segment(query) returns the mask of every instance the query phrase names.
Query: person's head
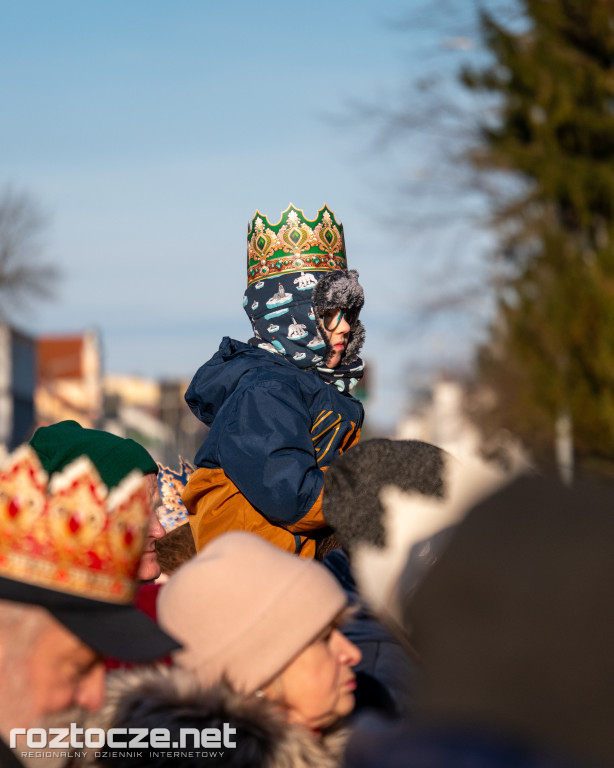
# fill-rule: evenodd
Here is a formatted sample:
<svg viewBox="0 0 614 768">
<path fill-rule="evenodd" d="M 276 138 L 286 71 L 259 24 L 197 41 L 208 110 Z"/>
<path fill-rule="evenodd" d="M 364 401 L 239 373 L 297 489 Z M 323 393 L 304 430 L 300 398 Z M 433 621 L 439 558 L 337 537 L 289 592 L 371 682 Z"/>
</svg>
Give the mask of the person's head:
<svg viewBox="0 0 614 768">
<path fill-rule="evenodd" d="M 339 364 L 347 346 L 352 325 L 352 321 L 347 310 L 340 308 L 334 308 L 324 313 L 324 316 L 320 320 L 322 328 L 322 332 L 328 341 L 330 351 L 324 361 L 327 366 L 332 369 L 336 368 Z"/>
<path fill-rule="evenodd" d="M 289 724 L 278 706 L 262 698 L 238 693 L 223 682 L 203 688 L 192 673 L 176 665 L 122 670 L 109 676 L 105 704 L 101 712 L 91 719 L 92 727 L 137 729 L 167 728 L 169 743 L 186 744 L 179 759 L 176 752 L 153 747 L 123 752 L 104 751 L 96 753 L 96 765 L 112 764 L 116 768 L 171 768 L 181 764 L 182 768 L 200 768 L 203 763 L 200 748 L 203 732 L 211 739 L 217 737 L 213 729 L 218 730 L 221 749 L 209 751 L 207 765 L 229 768 L 270 768 L 274 766 L 291 766 L 295 768 L 311 768 L 331 765 L 324 751 L 317 748 L 317 740 L 301 726 Z M 228 739 L 232 744 L 232 748 L 224 748 Z"/>
<path fill-rule="evenodd" d="M 314 730 L 328 727 L 352 711 L 355 704 L 356 679 L 352 669 L 361 659 L 361 651 L 343 635 L 339 628 L 342 621 L 341 615 L 319 633 L 262 691 L 269 700 L 279 703 L 287 713 L 288 720 Z"/>
<path fill-rule="evenodd" d="M 48 692 L 59 708 L 75 703 L 93 707 L 96 702 L 95 687 L 101 668 L 97 660 L 102 655 L 124 660 L 141 661 L 162 657 L 178 645 L 133 606 L 139 565 L 150 513 L 150 500 L 140 471 L 127 478 L 109 493 L 91 461 L 83 455 L 49 479 L 32 447 L 21 446 L 0 469 L 0 665 L 17 669 L 36 669 L 37 680 L 48 685 Z M 17 664 L 11 660 L 16 652 L 23 663 Z"/>
<path fill-rule="evenodd" d="M 155 547 L 156 540 L 165 534 L 157 518 L 157 511 L 160 501 L 156 479 L 159 467 L 145 448 L 131 439 L 123 438 L 105 431 L 84 428 L 75 421 L 67 420 L 37 430 L 30 441 L 30 445 L 35 450 L 44 469 L 50 477 L 61 471 L 70 463 L 80 456 L 87 456 L 92 462 L 106 487 L 111 490 L 133 471 L 138 469 L 144 476 L 144 481 L 150 501 L 150 509 L 147 534 L 138 575 L 141 582 L 156 579 L 161 571 L 157 561 Z"/>
<path fill-rule="evenodd" d="M 162 538 L 158 540 L 157 549 L 158 560 L 163 574 L 170 576 L 183 564 L 196 555 L 196 549 L 193 536 L 190 525 L 186 522 L 166 533 Z"/>
<path fill-rule="evenodd" d="M 324 205 L 314 220 L 307 219 L 302 211 L 291 205 L 282 214 L 277 224 L 271 224 L 265 215 L 256 212 L 249 225 L 248 238 L 248 284 L 243 303 L 256 335 L 252 342 L 264 349 L 284 356 L 300 369 L 331 368 L 356 363 L 355 378 L 360 379 L 361 364 L 357 360 L 364 338 L 364 328 L 357 318 L 365 300 L 356 270 L 347 270 L 342 224 L 336 222 L 334 214 Z M 339 320 L 331 314 L 336 308 L 343 313 Z"/>
<path fill-rule="evenodd" d="M 611 714 L 614 709 L 614 558 L 614 523 L 611 481 L 599 483 L 579 482 L 569 487 L 554 479 L 523 477 L 474 504 L 456 530 L 448 546 L 405 605 L 403 618 L 422 660 L 422 682 L 416 697 L 416 715 L 506 734 L 544 750 L 552 749 L 579 764 L 614 765 L 614 736 Z"/>
<path fill-rule="evenodd" d="M 341 363 L 349 363 L 355 360 L 364 341 L 365 332 L 359 317 L 364 301 L 364 292 L 358 281 L 358 273 L 354 270 L 330 271 L 321 277 L 313 291 L 313 304 L 321 333 L 327 342 L 324 364 L 333 370 Z"/>
<path fill-rule="evenodd" d="M 54 618 L 45 608 L 0 599 L 0 676 L 2 683 L 0 694 L 0 732 L 7 742 L 12 728 L 45 728 L 62 725 L 69 726 L 73 720 L 79 721 L 84 711 L 96 711 L 100 706 L 104 696 L 104 666 L 100 655 Z"/>
<path fill-rule="evenodd" d="M 204 687 L 226 679 L 235 690 L 248 695 L 258 691 L 281 706 L 290 721 L 314 728 L 326 727 L 351 711 L 354 705 L 354 676 L 350 668 L 360 662 L 361 652 L 339 632 L 338 625 L 346 608 L 346 596 L 332 575 L 318 563 L 296 557 L 247 532 L 232 532 L 218 537 L 175 573 L 161 592 L 158 605 L 158 616 L 161 626 L 171 628 L 184 647 L 176 656 L 178 663 L 195 674 Z"/>
<path fill-rule="evenodd" d="M 139 581 L 153 581 L 161 575 L 161 567 L 158 561 L 156 547 L 159 540 L 164 536 L 165 532 L 158 518 L 158 509 L 160 505 L 160 497 L 156 475 L 151 473 L 144 476 L 144 481 L 150 502 L 150 510 L 146 537 L 139 565 L 138 575 Z"/>
<path fill-rule="evenodd" d="M 156 543 L 156 556 L 163 575 L 169 576 L 185 562 L 196 554 L 196 549 L 188 518 L 188 512 L 182 500 L 182 493 L 195 467 L 178 455 L 178 470 L 158 463 L 159 470 L 157 480 L 161 504 L 159 508 L 158 517 L 164 530 L 164 535 Z"/>
</svg>

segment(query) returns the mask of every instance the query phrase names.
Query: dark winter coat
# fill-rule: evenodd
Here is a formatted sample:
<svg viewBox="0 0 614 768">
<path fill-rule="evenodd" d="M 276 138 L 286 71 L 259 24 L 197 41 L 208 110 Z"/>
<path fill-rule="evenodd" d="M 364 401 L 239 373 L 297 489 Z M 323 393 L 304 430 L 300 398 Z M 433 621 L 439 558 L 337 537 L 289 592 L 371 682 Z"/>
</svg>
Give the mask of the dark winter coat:
<svg viewBox="0 0 614 768">
<path fill-rule="evenodd" d="M 358 610 L 342 625 L 341 632 L 361 650 L 362 659 L 354 668 L 357 680 L 356 711 L 372 709 L 392 717 L 411 714 L 414 689 L 419 672 L 418 666 L 408 650 L 374 614 L 365 607 L 360 607 L 362 603 L 347 555 L 341 548 L 332 550 L 322 562 L 334 575 L 348 596 L 349 605 L 356 606 Z"/>
<path fill-rule="evenodd" d="M 195 458 L 198 468 L 191 476 L 182 498 L 188 510 L 197 550 L 225 531 L 239 529 L 252 531 L 290 552 L 312 557 L 315 552 L 314 532 L 325 526 L 321 505 L 324 470 L 332 460 L 358 441 L 363 419 L 363 408 L 358 400 L 323 381 L 316 370 L 302 370 L 280 355 L 225 337 L 217 353 L 198 370 L 186 394 L 186 400 L 194 414 L 211 428 Z"/>
<path fill-rule="evenodd" d="M 546 752 L 528 743 L 483 730 L 446 726 L 414 726 L 406 724 L 392 725 L 382 720 L 379 724 L 373 718 L 370 722 L 358 723 L 349 743 L 344 768 L 473 768 L 592 768 L 596 768 L 593 763 L 570 760 L 566 755 Z"/>
<path fill-rule="evenodd" d="M 0 736 L 0 768 L 23 768 L 23 764 L 18 758 L 16 751 L 11 750 Z"/>
</svg>

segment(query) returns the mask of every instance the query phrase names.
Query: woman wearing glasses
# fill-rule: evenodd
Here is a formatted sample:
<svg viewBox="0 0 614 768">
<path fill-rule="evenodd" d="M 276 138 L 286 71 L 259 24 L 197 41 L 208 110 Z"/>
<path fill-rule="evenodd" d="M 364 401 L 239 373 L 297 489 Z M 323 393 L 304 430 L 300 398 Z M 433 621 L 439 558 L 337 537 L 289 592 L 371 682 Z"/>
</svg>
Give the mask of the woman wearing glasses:
<svg viewBox="0 0 614 768">
<path fill-rule="evenodd" d="M 255 333 L 247 344 L 225 336 L 217 353 L 197 371 L 185 397 L 194 414 L 211 429 L 194 459 L 197 467 L 183 493 L 197 549 L 227 530 L 251 530 L 291 553 L 313 558 L 316 538 L 326 525 L 320 510 L 324 471 L 333 459 L 358 441 L 364 408 L 349 392 L 362 376 L 363 365 L 358 355 L 364 340 L 364 329 L 358 317 L 365 298 L 355 270 L 347 270 L 342 227 L 325 205 L 312 221 L 292 205 L 283 212 L 278 224 L 270 224 L 266 216 L 256 212 L 248 230 L 248 286 L 242 301 Z"/>
</svg>

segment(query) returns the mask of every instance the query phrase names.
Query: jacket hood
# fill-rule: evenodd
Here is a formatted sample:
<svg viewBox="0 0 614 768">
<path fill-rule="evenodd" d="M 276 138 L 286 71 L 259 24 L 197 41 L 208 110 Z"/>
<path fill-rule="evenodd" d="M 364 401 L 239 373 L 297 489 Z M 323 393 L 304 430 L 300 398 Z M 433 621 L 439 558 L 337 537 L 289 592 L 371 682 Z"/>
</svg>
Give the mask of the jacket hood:
<svg viewBox="0 0 614 768">
<path fill-rule="evenodd" d="M 179 742 L 179 728 L 218 728 L 222 733 L 225 722 L 237 732 L 230 731 L 229 740 L 235 747 L 221 746 L 225 754 L 221 763 L 228 768 L 243 766 L 253 768 L 334 768 L 339 762 L 320 740 L 306 728 L 285 722 L 282 711 L 265 699 L 237 694 L 224 682 L 203 691 L 189 672 L 178 667 L 144 667 L 136 670 L 122 670 L 108 676 L 106 701 L 101 711 L 91 715 L 90 727 L 105 728 L 167 728 L 170 733 L 170 743 Z M 139 748 L 142 757 L 128 756 L 125 760 L 126 768 L 156 767 L 169 764 L 167 760 L 157 758 L 147 749 Z M 183 766 L 202 765 L 202 758 L 183 758 L 176 763 Z M 191 746 L 191 737 L 187 736 L 186 751 L 198 753 Z M 123 761 L 115 759 L 114 765 L 121 766 Z M 336 736 L 333 741 L 340 742 Z"/>
<path fill-rule="evenodd" d="M 328 270 L 293 273 L 284 273 L 249 285 L 243 299 L 243 305 L 254 330 L 254 336 L 250 344 L 284 357 L 300 369 L 311 369 L 323 365 L 331 351 L 320 321 L 324 311 L 338 306 L 360 309 L 365 301 L 356 270 Z M 364 339 L 364 327 L 357 319 L 351 328 L 348 346 L 341 361 L 342 365 L 354 362 L 357 358 Z"/>
<path fill-rule="evenodd" d="M 185 394 L 185 400 L 196 417 L 206 425 L 210 425 L 221 407 L 237 386 L 243 375 L 259 367 L 270 367 L 271 363 L 287 368 L 289 364 L 284 357 L 272 354 L 264 349 L 256 347 L 228 337 L 224 337 L 217 351 L 210 360 L 203 364 L 195 374 Z M 207 393 L 204 398 L 202 393 Z"/>
</svg>

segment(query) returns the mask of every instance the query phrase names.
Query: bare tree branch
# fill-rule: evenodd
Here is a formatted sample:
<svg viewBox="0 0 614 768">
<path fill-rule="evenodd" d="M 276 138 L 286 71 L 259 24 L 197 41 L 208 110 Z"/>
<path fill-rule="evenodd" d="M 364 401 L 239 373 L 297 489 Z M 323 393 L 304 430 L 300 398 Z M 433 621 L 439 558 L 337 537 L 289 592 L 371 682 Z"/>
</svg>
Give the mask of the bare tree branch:
<svg viewBox="0 0 614 768">
<path fill-rule="evenodd" d="M 10 309 L 21 309 L 36 299 L 50 299 L 54 297 L 60 271 L 56 266 L 44 261 L 42 235 L 47 225 L 47 219 L 40 207 L 28 194 L 7 188 L 0 194 L 0 319 L 7 319 Z"/>
</svg>

